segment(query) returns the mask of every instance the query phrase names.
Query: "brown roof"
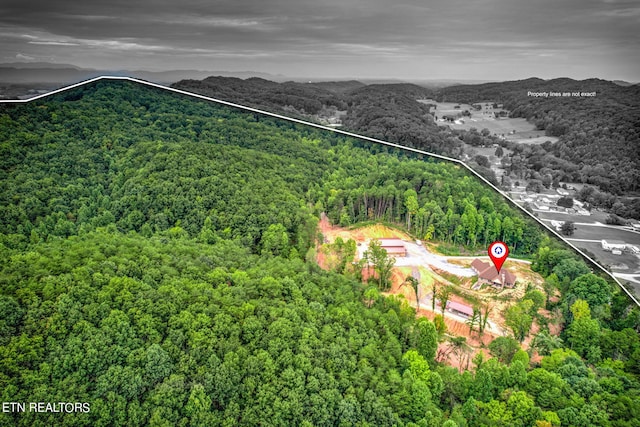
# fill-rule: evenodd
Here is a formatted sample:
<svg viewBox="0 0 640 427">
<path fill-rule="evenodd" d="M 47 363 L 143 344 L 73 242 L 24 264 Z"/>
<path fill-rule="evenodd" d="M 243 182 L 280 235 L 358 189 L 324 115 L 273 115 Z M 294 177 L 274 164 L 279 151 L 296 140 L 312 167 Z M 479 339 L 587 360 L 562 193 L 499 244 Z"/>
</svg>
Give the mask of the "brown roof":
<svg viewBox="0 0 640 427">
<path fill-rule="evenodd" d="M 447 304 L 447 308 L 454 310 L 467 315 L 472 316 L 473 314 L 473 308 L 464 304 L 453 301 L 449 301 Z"/>
<path fill-rule="evenodd" d="M 504 276 L 503 284 L 514 284 L 516 280 L 516 275 L 511 272 L 510 271 L 505 269 L 501 269 L 501 272 Z"/>
<path fill-rule="evenodd" d="M 391 255 L 399 254 L 406 255 L 406 248 L 404 243 L 401 239 L 395 238 L 379 238 L 378 240 L 382 248 L 386 250 L 388 254 L 393 254 Z"/>
<path fill-rule="evenodd" d="M 475 258 L 471 265 L 472 268 L 479 272 L 484 270 L 488 268 L 490 265 L 486 263 L 485 263 L 479 259 Z"/>
<path fill-rule="evenodd" d="M 491 265 L 492 266 L 488 266 L 484 271 L 479 272 L 479 277 L 486 280 L 493 281 L 498 278 L 499 274 L 495 266 Z"/>
<path fill-rule="evenodd" d="M 485 280 L 493 282 L 499 282 L 503 284 L 510 284 L 510 285 L 514 284 L 517 278 L 513 273 L 505 269 L 501 269 L 499 273 L 493 264 L 492 265 L 485 263 L 478 259 L 475 259 L 471 265 L 478 273 L 479 278 Z"/>
</svg>

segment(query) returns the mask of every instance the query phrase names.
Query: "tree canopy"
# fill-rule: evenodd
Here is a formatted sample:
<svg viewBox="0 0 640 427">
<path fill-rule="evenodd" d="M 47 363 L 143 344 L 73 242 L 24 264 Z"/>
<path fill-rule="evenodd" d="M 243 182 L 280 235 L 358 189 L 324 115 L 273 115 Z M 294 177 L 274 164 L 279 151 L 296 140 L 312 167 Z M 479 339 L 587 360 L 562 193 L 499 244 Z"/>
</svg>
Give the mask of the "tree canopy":
<svg viewBox="0 0 640 427">
<path fill-rule="evenodd" d="M 0 106 L 0 394 L 3 402 L 89 402 L 90 413 L 0 413 L 2 425 L 406 425 L 571 425 L 633 425 L 640 410 L 638 313 L 601 278 L 569 263 L 557 266 L 574 255 L 553 245 L 534 225 L 461 168 L 294 124 L 120 81 L 99 81 L 26 105 Z M 560 274 L 567 288 L 558 304 L 567 314 L 562 341 L 538 340 L 546 355 L 537 366 L 517 346 L 531 326 L 532 310 L 546 301 L 533 291 L 507 315 L 516 340 L 505 338 L 492 345 L 495 356 L 465 372 L 436 362 L 439 339 L 445 332 L 444 320 L 415 319 L 415 311 L 399 298 L 388 297 L 350 277 L 346 260 L 354 251 L 354 242 L 334 242 L 335 271 L 323 271 L 313 262 L 319 214 L 346 225 L 369 220 L 388 221 L 413 232 L 474 249 L 497 237 L 508 243 L 515 253 L 536 255 L 531 266 L 546 276 Z"/>
</svg>

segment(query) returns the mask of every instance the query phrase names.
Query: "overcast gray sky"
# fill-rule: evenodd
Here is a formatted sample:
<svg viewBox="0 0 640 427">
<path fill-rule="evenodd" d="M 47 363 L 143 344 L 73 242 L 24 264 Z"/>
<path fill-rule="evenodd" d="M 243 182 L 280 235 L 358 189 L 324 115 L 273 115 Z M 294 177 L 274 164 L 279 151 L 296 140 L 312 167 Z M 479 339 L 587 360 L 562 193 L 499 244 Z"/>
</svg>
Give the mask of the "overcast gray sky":
<svg viewBox="0 0 640 427">
<path fill-rule="evenodd" d="M 534 76 L 543 78 L 566 77 L 581 79 L 592 77 L 640 81 L 640 0 L 395 0 L 258 0 L 254 1 L 154 0 L 100 0 L 3 0 L 0 4 L 0 62 L 23 62 L 46 61 L 102 69 L 139 69 L 154 70 L 187 69 L 270 72 L 295 77 L 512 80 Z"/>
</svg>

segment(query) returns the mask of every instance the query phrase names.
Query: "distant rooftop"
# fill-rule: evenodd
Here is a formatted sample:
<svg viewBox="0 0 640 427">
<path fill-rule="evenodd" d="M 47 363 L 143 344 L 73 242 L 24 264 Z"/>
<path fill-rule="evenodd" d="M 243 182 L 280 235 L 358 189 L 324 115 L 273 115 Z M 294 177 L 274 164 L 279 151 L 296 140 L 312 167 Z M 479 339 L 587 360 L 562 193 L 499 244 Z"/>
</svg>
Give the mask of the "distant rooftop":
<svg viewBox="0 0 640 427">
<path fill-rule="evenodd" d="M 379 238 L 380 243 L 382 247 L 395 247 L 399 246 L 404 247 L 404 243 L 401 239 L 395 238 Z"/>
</svg>

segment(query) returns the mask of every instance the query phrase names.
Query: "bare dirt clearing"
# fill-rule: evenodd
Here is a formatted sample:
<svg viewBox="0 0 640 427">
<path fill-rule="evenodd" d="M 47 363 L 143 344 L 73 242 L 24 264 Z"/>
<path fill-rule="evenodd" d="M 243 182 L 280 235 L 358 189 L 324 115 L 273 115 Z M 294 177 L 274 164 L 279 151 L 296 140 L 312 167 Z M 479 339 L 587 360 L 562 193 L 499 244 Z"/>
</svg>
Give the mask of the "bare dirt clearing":
<svg viewBox="0 0 640 427">
<path fill-rule="evenodd" d="M 490 307 L 489 318 L 484 334 L 481 338 L 476 327 L 472 332 L 468 323 L 469 317 L 455 310 L 445 309 L 444 316 L 448 334 L 465 337 L 468 345 L 468 351 L 474 354 L 496 337 L 511 335 L 502 314 L 505 309 L 521 299 L 525 293 L 527 286 L 542 290 L 543 278 L 530 270 L 530 262 L 521 260 L 511 259 L 506 262 L 504 267 L 516 275 L 518 280 L 514 288 L 497 289 L 489 285 L 484 285 L 479 289 L 471 289 L 477 279 L 476 273 L 469 266 L 476 257 L 487 261 L 488 257 L 461 256 L 457 257 L 440 255 L 433 253 L 433 245 L 429 242 L 418 244 L 406 233 L 381 224 L 377 224 L 347 229 L 331 225 L 326 217 L 322 217 L 320 225 L 326 244 L 333 242 L 339 237 L 344 240 L 353 239 L 357 245 L 357 257 L 361 257 L 372 239 L 387 238 L 401 239 L 407 251 L 407 257 L 397 257 L 391 273 L 391 289 L 383 294 L 400 296 L 417 311 L 417 315 L 433 319 L 436 314 L 442 314 L 442 310 L 437 303 L 433 311 L 433 292 L 439 293 L 443 287 L 448 286 L 453 290 L 448 300 L 467 306 Z M 420 302 L 419 309 L 414 289 L 406 283 L 407 276 L 419 276 L 418 298 Z M 447 359 L 453 364 L 462 362 L 454 357 Z M 318 258 L 320 263 L 322 250 L 318 250 Z M 442 351 L 446 353 L 445 343 Z"/>
</svg>

